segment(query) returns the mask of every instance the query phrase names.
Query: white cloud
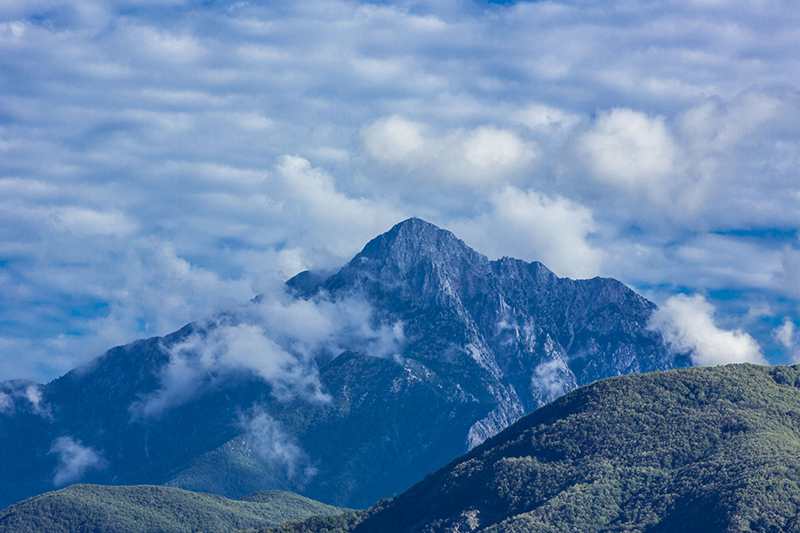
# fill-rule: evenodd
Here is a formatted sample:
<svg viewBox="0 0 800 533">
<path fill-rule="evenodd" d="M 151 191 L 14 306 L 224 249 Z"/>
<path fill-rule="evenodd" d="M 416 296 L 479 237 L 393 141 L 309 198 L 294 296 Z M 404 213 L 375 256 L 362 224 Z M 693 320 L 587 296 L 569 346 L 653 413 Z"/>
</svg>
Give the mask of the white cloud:
<svg viewBox="0 0 800 533">
<path fill-rule="evenodd" d="M 316 362 L 329 360 L 348 349 L 377 357 L 399 358 L 405 341 L 401 322 L 376 324 L 373 311 L 366 301 L 356 298 L 332 300 L 323 294 L 308 300 L 295 298 L 285 293 L 283 286 L 275 286 L 271 292 L 259 295 L 259 302 L 235 309 L 201 323 L 201 330 L 175 345 L 167 347 L 169 362 L 160 372 L 160 388 L 132 405 L 130 409 L 133 418 L 157 417 L 167 410 L 185 403 L 210 390 L 216 389 L 242 373 L 254 376 L 270 385 L 273 396 L 280 400 L 299 397 L 311 402 L 325 402 L 330 401 L 319 380 Z"/>
<path fill-rule="evenodd" d="M 203 393 L 216 388 L 240 372 L 252 373 L 269 384 L 275 397 L 285 399 L 298 395 L 313 401 L 327 401 L 327 396 L 322 392 L 311 354 L 306 353 L 306 346 L 294 346 L 282 347 L 267 336 L 261 327 L 250 324 L 240 324 L 232 326 L 221 324 L 209 324 L 210 331 L 206 334 L 196 334 L 181 343 L 169 348 L 170 358 L 160 377 L 161 388 L 130 407 L 134 418 L 159 417 L 163 412 L 193 399 Z"/>
<path fill-rule="evenodd" d="M 685 111 L 678 117 L 678 126 L 683 136 L 691 142 L 689 148 L 708 153 L 722 153 L 736 146 L 757 132 L 766 124 L 779 118 L 784 113 L 791 112 L 791 106 L 777 95 L 749 89 L 741 94 L 726 107 L 717 99 L 712 99 Z"/>
<path fill-rule="evenodd" d="M 459 128 L 440 135 L 433 133 L 427 125 L 409 120 L 399 116 L 391 116 L 376 121 L 360 130 L 367 154 L 379 162 L 400 167 L 408 178 L 421 182 L 432 178 L 447 185 L 482 189 L 504 183 L 508 180 L 517 181 L 526 171 L 530 171 L 541 153 L 534 142 L 524 140 L 514 131 L 487 125 L 469 129 Z"/>
<path fill-rule="evenodd" d="M 642 193 L 654 201 L 663 202 L 674 185 L 679 155 L 678 147 L 662 116 L 650 117 L 644 113 L 627 108 L 615 108 L 598 116 L 592 128 L 578 138 L 578 150 L 586 159 L 585 163 L 592 177 L 630 193 Z"/>
<path fill-rule="evenodd" d="M 261 409 L 255 408 L 250 413 L 242 416 L 240 422 L 245 431 L 245 439 L 248 445 L 255 453 L 258 458 L 283 475 L 295 487 L 301 487 L 316 474 L 316 469 L 309 464 L 309 459 L 295 439 L 284 431 L 281 424 Z"/>
<path fill-rule="evenodd" d="M 710 366 L 731 363 L 750 362 L 760 364 L 767 364 L 759 345 L 750 335 L 738 329 L 731 331 L 718 328 L 714 321 L 715 309 L 702 295 L 689 296 L 677 295 L 668 299 L 665 304 L 652 315 L 649 327 L 661 334 L 667 343 L 679 352 L 690 352 L 693 363 L 700 366 Z"/>
<path fill-rule="evenodd" d="M 538 397 L 539 404 L 543 405 L 565 394 L 577 386 L 574 374 L 570 370 L 564 360 L 557 358 L 539 364 L 534 370 L 531 379 L 532 388 Z"/>
<path fill-rule="evenodd" d="M 58 455 L 58 465 L 54 472 L 53 483 L 57 488 L 62 486 L 80 481 L 89 470 L 101 470 L 106 468 L 108 464 L 98 451 L 93 448 L 84 445 L 70 436 L 62 436 L 53 441 L 49 453 Z"/>
<path fill-rule="evenodd" d="M 561 197 L 551 198 L 533 190 L 524 191 L 510 186 L 490 196 L 492 208 L 490 212 L 472 219 L 456 221 L 447 224 L 453 231 L 478 250 L 494 258 L 506 255 L 530 261 L 540 261 L 561 276 L 580 277 L 594 277 L 601 272 L 604 253 L 587 242 L 588 236 L 597 228 L 590 209 Z"/>
<path fill-rule="evenodd" d="M 796 326 L 790 317 L 784 317 L 782 325 L 773 330 L 773 335 L 780 343 L 784 348 L 789 349 L 793 348 L 796 341 L 795 334 Z"/>
<path fill-rule="evenodd" d="M 50 406 L 43 401 L 43 395 L 40 385 L 22 381 L 9 381 L 0 384 L 4 390 L 0 391 L 0 413 L 9 414 L 14 414 L 19 409 L 26 411 L 45 418 L 52 418 Z"/>
<path fill-rule="evenodd" d="M 134 233 L 137 229 L 137 225 L 120 212 L 100 212 L 90 209 L 73 207 L 55 211 L 53 216 L 55 225 L 60 229 L 64 229 L 87 235 L 112 235 L 123 236 Z"/>
<path fill-rule="evenodd" d="M 425 128 L 424 124 L 413 122 L 398 116 L 390 116 L 375 122 L 364 128 L 361 133 L 366 148 L 370 155 L 378 160 L 390 163 L 403 163 L 414 152 L 423 148 L 427 142 L 424 133 Z"/>
<path fill-rule="evenodd" d="M 283 183 L 282 195 L 285 201 L 279 208 L 279 213 L 292 219 L 302 226 L 309 227 L 315 233 L 307 236 L 311 244 L 326 249 L 342 258 L 355 254 L 370 239 L 403 219 L 402 211 L 396 207 L 383 201 L 360 198 L 352 198 L 337 190 L 333 177 L 322 169 L 314 168 L 306 159 L 294 156 L 283 156 L 275 169 Z"/>
<path fill-rule="evenodd" d="M 781 325 L 772 330 L 772 335 L 780 344 L 784 348 L 784 352 L 789 356 L 790 360 L 793 364 L 800 363 L 800 338 L 800 334 L 795 323 L 791 317 L 784 317 Z"/>
</svg>

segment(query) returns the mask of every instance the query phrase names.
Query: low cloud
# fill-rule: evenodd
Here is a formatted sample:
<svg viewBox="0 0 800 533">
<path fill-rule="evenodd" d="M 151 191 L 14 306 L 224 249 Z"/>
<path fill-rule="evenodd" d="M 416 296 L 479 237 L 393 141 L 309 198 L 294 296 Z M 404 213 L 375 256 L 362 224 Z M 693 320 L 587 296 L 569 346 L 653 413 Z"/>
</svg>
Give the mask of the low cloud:
<svg viewBox="0 0 800 533">
<path fill-rule="evenodd" d="M 50 406 L 44 402 L 41 387 L 41 385 L 23 381 L 11 381 L 0 384 L 0 413 L 10 415 L 19 411 L 28 412 L 46 418 L 52 418 Z"/>
<path fill-rule="evenodd" d="M 317 470 L 310 465 L 309 458 L 294 438 L 286 433 L 280 423 L 263 410 L 257 408 L 241 418 L 240 422 L 245 432 L 245 441 L 258 458 L 270 467 L 278 474 L 296 487 L 301 487 L 306 483 L 316 474 Z"/>
<path fill-rule="evenodd" d="M 800 332 L 793 320 L 789 317 L 784 317 L 782 324 L 772 331 L 772 335 L 779 343 L 790 357 L 791 363 L 800 363 L 800 349 L 797 348 L 800 341 Z"/>
<path fill-rule="evenodd" d="M 12 397 L 4 392 L 0 392 L 0 414 L 9 414 L 13 412 L 14 404 Z"/>
<path fill-rule="evenodd" d="M 258 301 L 199 323 L 201 329 L 183 341 L 168 347 L 169 362 L 161 371 L 159 389 L 131 406 L 133 418 L 156 417 L 173 407 L 183 404 L 208 391 L 223 386 L 228 380 L 244 374 L 255 377 L 270 385 L 273 396 L 279 400 L 300 397 L 312 402 L 327 402 L 329 398 L 323 389 L 318 376 L 318 361 L 327 361 L 348 349 L 377 357 L 399 358 L 405 340 L 401 322 L 378 323 L 371 307 L 365 300 L 358 298 L 332 299 L 323 294 L 311 299 L 299 299 L 287 294 L 282 286 L 260 297 Z"/>
<path fill-rule="evenodd" d="M 670 346 L 678 352 L 690 352 L 693 364 L 700 366 L 711 366 L 732 363 L 749 362 L 759 364 L 767 364 L 759 345 L 750 335 L 739 329 L 730 331 L 718 328 L 714 320 L 715 308 L 701 295 L 688 296 L 684 295 L 677 295 L 669 298 L 664 305 L 652 315 L 649 326 L 653 330 L 659 332 Z"/>
<path fill-rule="evenodd" d="M 541 406 L 576 388 L 577 384 L 574 375 L 570 370 L 564 360 L 557 358 L 552 360 L 541 363 L 535 368 L 531 378 L 533 391 Z"/>
<path fill-rule="evenodd" d="M 79 441 L 70 436 L 63 436 L 54 440 L 48 453 L 58 455 L 58 466 L 54 471 L 53 484 L 58 487 L 77 482 L 81 480 L 89 470 L 101 470 L 106 468 L 108 464 L 98 451 L 90 447 L 85 446 Z"/>
</svg>

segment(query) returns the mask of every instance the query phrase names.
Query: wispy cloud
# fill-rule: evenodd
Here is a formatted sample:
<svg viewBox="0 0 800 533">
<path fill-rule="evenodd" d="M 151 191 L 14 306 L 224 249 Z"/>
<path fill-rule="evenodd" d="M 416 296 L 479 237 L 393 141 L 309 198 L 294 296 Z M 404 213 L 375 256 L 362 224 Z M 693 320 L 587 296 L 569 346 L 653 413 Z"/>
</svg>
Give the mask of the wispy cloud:
<svg viewBox="0 0 800 533">
<path fill-rule="evenodd" d="M 256 407 L 248 413 L 242 416 L 240 422 L 245 431 L 244 440 L 257 457 L 294 487 L 301 487 L 317 474 L 317 469 L 310 462 L 308 455 L 303 451 L 298 442 L 284 431 L 280 423 L 263 410 Z"/>
<path fill-rule="evenodd" d="M 25 381 L 11 381 L 0 384 L 0 414 L 12 415 L 20 411 L 30 413 L 48 419 L 52 418 L 51 407 L 44 400 L 40 385 Z"/>
<path fill-rule="evenodd" d="M 53 441 L 49 453 L 58 456 L 58 465 L 53 474 L 53 484 L 58 487 L 80 481 L 89 470 L 104 470 L 109 464 L 96 449 L 84 445 L 79 441 L 70 436 L 62 436 Z"/>
<path fill-rule="evenodd" d="M 157 417 L 169 409 L 192 400 L 205 392 L 217 389 L 242 376 L 259 379 L 270 386 L 272 395 L 280 401 L 299 397 L 310 402 L 323 403 L 330 401 L 319 380 L 318 366 L 348 349 L 377 357 L 400 358 L 405 340 L 401 322 L 379 323 L 369 303 L 357 297 L 333 299 L 324 294 L 308 299 L 298 299 L 284 292 L 284 287 L 278 286 L 271 292 L 260 295 L 259 301 L 200 322 L 198 330 L 186 339 L 166 348 L 170 360 L 160 371 L 160 388 L 132 405 L 130 411 L 134 419 Z"/>
</svg>

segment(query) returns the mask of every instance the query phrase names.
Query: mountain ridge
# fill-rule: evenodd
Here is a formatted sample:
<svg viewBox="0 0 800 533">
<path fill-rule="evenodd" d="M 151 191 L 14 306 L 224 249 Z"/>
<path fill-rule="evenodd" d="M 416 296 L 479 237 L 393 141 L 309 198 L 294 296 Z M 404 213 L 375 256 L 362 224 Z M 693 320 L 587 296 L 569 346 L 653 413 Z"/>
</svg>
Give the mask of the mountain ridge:
<svg viewBox="0 0 800 533">
<path fill-rule="evenodd" d="M 62 436 L 99 458 L 76 479 L 99 483 L 164 484 L 236 497 L 265 488 L 289 489 L 338 506 L 363 507 L 399 491 L 562 393 L 602 377 L 688 365 L 687 354 L 674 354 L 658 334 L 646 327 L 655 305 L 614 279 L 560 279 L 543 265 L 507 258 L 491 261 L 449 232 L 419 219 L 408 219 L 370 241 L 359 254 L 331 276 L 303 272 L 286 282 L 287 294 L 264 294 L 238 310 L 190 324 L 171 334 L 118 347 L 49 384 L 35 387 L 51 417 L 40 416 L 20 398 L 15 416 L 0 413 L 0 445 L 19 460 L 0 466 L 0 480 L 16 480 L 0 492 L 0 505 L 52 488 L 53 473 L 63 466 L 51 446 Z"/>
</svg>

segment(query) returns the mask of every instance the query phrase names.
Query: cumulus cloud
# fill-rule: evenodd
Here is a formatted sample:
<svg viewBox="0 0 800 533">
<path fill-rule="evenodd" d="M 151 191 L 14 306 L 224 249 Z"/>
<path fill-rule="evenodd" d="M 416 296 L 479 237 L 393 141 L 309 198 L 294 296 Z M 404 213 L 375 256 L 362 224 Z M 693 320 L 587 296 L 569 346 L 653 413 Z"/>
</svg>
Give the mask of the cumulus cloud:
<svg viewBox="0 0 800 533">
<path fill-rule="evenodd" d="M 357 297 L 332 300 L 323 294 L 312 299 L 297 299 L 283 292 L 281 287 L 274 292 L 261 295 L 257 303 L 231 311 L 200 323 L 199 330 L 181 342 L 164 348 L 169 352 L 169 361 L 161 371 L 159 389 L 133 404 L 130 409 L 133 418 L 158 417 L 164 412 L 217 388 L 242 375 L 253 376 L 270 385 L 273 396 L 280 400 L 299 397 L 312 402 L 329 402 L 318 376 L 318 361 L 328 361 L 347 349 L 378 357 L 399 358 L 405 341 L 401 322 L 378 324 L 370 305 Z"/>
<path fill-rule="evenodd" d="M 480 189 L 504 183 L 508 180 L 516 181 L 523 172 L 531 170 L 539 155 L 539 150 L 534 142 L 525 140 L 512 130 L 487 125 L 471 129 L 459 129 L 439 135 L 433 133 L 427 125 L 409 120 L 400 116 L 391 116 L 376 121 L 361 130 L 361 136 L 368 154 L 381 163 L 399 166 L 412 179 L 423 181 L 431 178 L 442 181 L 447 185 L 472 187 Z"/>
<path fill-rule="evenodd" d="M 644 113 L 627 108 L 616 108 L 600 114 L 590 130 L 582 134 L 577 140 L 578 150 L 586 159 L 585 163 L 592 176 L 601 181 L 629 192 L 642 194 L 658 202 L 664 202 L 674 184 L 679 155 L 678 146 L 667 127 L 663 116 L 649 117 Z"/>
<path fill-rule="evenodd" d="M 109 464 L 96 449 L 83 445 L 81 441 L 77 440 L 70 436 L 62 436 L 53 441 L 49 453 L 58 456 L 58 465 L 53 474 L 53 484 L 58 487 L 80 481 L 89 470 L 104 470 Z"/>
<path fill-rule="evenodd" d="M 700 366 L 710 366 L 731 363 L 750 362 L 760 364 L 767 363 L 757 342 L 748 334 L 741 330 L 724 330 L 717 326 L 714 319 L 715 309 L 702 295 L 687 296 L 682 294 L 668 298 L 665 304 L 652 315 L 649 327 L 662 335 L 665 341 L 677 351 L 690 353 L 693 363 Z"/>
<path fill-rule="evenodd" d="M 512 256 L 530 261 L 541 261 L 561 276 L 582 277 L 593 277 L 599 274 L 603 258 L 603 252 L 591 245 L 587 237 L 597 228 L 591 209 L 561 197 L 552 198 L 532 190 L 524 191 L 510 186 L 491 195 L 492 210 L 488 213 L 472 219 L 452 222 L 448 226 L 475 248 L 493 257 Z"/>
<path fill-rule="evenodd" d="M 726 106 L 717 98 L 708 100 L 681 113 L 677 122 L 682 135 L 693 142 L 693 149 L 709 153 L 722 153 L 738 145 L 749 138 L 766 124 L 780 118 L 782 114 L 790 111 L 792 106 L 781 95 L 750 89 L 737 96 L 733 101 Z"/>
</svg>

